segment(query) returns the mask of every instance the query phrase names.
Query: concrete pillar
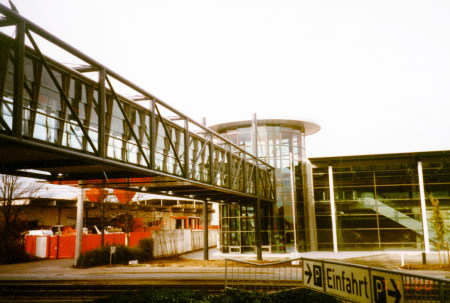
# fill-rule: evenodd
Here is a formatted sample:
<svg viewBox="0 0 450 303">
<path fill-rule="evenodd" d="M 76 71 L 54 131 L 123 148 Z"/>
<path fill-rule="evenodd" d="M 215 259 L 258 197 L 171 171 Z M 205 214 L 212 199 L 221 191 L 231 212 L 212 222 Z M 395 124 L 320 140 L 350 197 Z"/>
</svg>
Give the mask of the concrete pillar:
<svg viewBox="0 0 450 303">
<path fill-rule="evenodd" d="M 334 191 L 333 170 L 331 164 L 328 168 L 329 180 L 329 184 L 330 204 L 331 213 L 332 225 L 333 247 L 335 253 L 339 252 L 338 251 L 337 238 L 336 217 L 336 213 L 334 195 Z"/>
<path fill-rule="evenodd" d="M 81 181 L 78 182 L 79 186 L 79 193 L 77 203 L 77 209 L 76 230 L 76 237 L 75 250 L 74 265 L 76 266 L 79 258 L 81 254 L 82 243 L 83 227 L 83 213 L 85 194 L 85 190 Z"/>
<path fill-rule="evenodd" d="M 424 238 L 425 252 L 429 253 L 430 251 L 429 234 L 428 227 L 428 223 L 426 209 L 426 200 L 424 186 L 423 175 L 422 162 L 418 160 L 418 170 L 419 186 L 421 205 L 422 216 L 423 232 Z"/>
<path fill-rule="evenodd" d="M 205 199 L 205 201 L 203 201 L 203 229 L 204 241 L 203 248 L 204 256 L 204 260 L 209 260 L 209 250 L 208 231 L 208 203 Z"/>
<path fill-rule="evenodd" d="M 306 229 L 306 239 L 307 245 L 306 249 L 309 251 L 318 251 L 317 230 L 315 212 L 314 194 L 313 177 L 312 167 L 311 164 L 305 162 L 303 165 L 303 182 L 304 204 L 304 210 Z"/>
</svg>

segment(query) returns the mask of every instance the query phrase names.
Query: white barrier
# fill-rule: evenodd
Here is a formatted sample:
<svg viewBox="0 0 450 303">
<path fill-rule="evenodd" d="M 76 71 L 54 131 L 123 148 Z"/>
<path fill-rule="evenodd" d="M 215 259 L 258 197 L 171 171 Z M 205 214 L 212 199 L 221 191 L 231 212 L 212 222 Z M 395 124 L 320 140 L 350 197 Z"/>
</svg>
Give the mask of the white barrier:
<svg viewBox="0 0 450 303">
<path fill-rule="evenodd" d="M 185 229 L 186 230 L 179 229 L 177 230 L 159 230 L 153 231 L 152 235 L 154 246 L 153 253 L 154 257 L 162 257 L 173 256 L 197 250 L 203 249 L 203 230 L 193 230 Z M 208 230 L 208 241 L 209 247 L 213 247 L 217 245 L 218 234 L 218 230 Z"/>
</svg>

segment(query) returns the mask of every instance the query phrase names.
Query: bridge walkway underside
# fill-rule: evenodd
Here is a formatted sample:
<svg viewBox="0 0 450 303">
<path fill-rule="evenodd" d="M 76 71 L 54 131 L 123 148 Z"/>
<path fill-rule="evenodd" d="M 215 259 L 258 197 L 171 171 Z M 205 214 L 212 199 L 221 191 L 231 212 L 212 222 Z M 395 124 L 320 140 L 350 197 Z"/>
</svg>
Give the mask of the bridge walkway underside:
<svg viewBox="0 0 450 303">
<path fill-rule="evenodd" d="M 23 176 L 47 180 L 57 184 L 68 184 L 73 185 L 80 181 L 86 188 L 113 188 L 157 194 L 191 198 L 221 202 L 231 201 L 236 202 L 256 199 L 253 195 L 238 192 L 224 188 L 190 180 L 157 171 L 147 169 L 124 163 L 118 163 L 109 159 L 102 159 L 35 142 L 23 140 L 17 140 L 0 134 L 0 167 L 1 173 Z"/>
</svg>

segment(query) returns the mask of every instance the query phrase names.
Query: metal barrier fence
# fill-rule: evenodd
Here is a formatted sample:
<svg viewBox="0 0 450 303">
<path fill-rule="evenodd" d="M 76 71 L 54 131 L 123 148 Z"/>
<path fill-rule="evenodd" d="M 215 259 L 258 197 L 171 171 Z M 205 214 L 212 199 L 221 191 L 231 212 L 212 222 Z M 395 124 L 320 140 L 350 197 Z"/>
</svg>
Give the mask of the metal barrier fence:
<svg viewBox="0 0 450 303">
<path fill-rule="evenodd" d="M 231 259 L 225 259 L 225 288 L 236 288 L 254 291 L 262 291 L 269 292 L 302 287 L 302 269 L 300 265 L 301 258 L 271 263 L 257 263 Z"/>
<path fill-rule="evenodd" d="M 427 276 L 417 275 L 402 272 L 403 278 L 404 294 L 405 302 L 438 302 L 442 303 L 446 302 L 450 302 L 450 280 L 436 278 Z"/>
<path fill-rule="evenodd" d="M 450 302 L 450 280 L 406 272 L 333 261 L 318 260 L 301 258 L 271 263 L 257 263 L 231 259 L 225 259 L 225 288 L 236 288 L 254 291 L 272 292 L 302 287 L 306 287 L 338 297 L 350 302 L 394 302 L 398 303 L 417 302 L 437 302 L 441 303 Z M 360 290 L 355 289 L 355 284 Z"/>
<path fill-rule="evenodd" d="M 302 282 L 303 286 L 341 298 L 349 302 L 394 302 L 398 303 L 417 302 L 450 302 L 450 280 L 438 278 L 430 276 L 419 275 L 409 271 L 391 270 L 387 269 L 334 261 L 320 260 L 302 258 L 303 276 Z"/>
</svg>

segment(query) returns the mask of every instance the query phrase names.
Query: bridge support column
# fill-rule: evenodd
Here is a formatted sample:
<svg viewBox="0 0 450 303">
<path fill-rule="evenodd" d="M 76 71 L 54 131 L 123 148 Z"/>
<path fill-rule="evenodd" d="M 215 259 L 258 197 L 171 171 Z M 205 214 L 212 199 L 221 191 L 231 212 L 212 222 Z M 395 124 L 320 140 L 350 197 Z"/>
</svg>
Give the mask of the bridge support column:
<svg viewBox="0 0 450 303">
<path fill-rule="evenodd" d="M 85 190 L 82 183 L 79 180 L 79 193 L 77 203 L 77 209 L 76 230 L 76 237 L 75 250 L 74 265 L 76 266 L 78 262 L 78 260 L 81 254 L 82 245 L 83 223 L 84 202 L 85 194 Z"/>
<path fill-rule="evenodd" d="M 208 203 L 205 199 L 205 201 L 203 201 L 203 231 L 204 241 L 203 248 L 204 256 L 204 260 L 209 260 L 209 250 L 208 227 Z"/>
</svg>

